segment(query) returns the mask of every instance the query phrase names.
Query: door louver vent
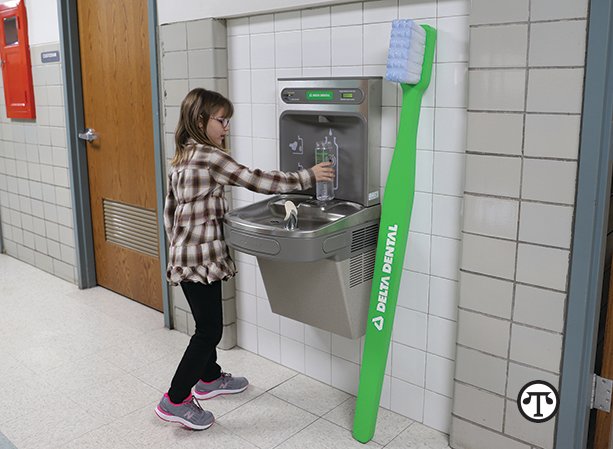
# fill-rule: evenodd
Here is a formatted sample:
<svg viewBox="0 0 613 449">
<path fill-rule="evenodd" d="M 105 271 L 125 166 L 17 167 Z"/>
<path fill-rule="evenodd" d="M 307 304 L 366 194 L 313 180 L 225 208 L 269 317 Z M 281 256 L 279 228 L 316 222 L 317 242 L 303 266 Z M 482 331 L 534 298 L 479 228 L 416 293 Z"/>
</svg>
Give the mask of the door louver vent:
<svg viewBox="0 0 613 449">
<path fill-rule="evenodd" d="M 373 249 L 352 257 L 350 259 L 350 264 L 349 287 L 352 288 L 364 282 L 370 281 L 373 277 L 376 254 L 376 250 L 374 247 Z"/>
<path fill-rule="evenodd" d="M 158 239 L 156 211 L 154 210 L 137 207 L 105 199 L 103 199 L 103 205 L 105 236 L 106 240 L 120 246 L 152 256 L 157 258 L 159 245 Z"/>
<path fill-rule="evenodd" d="M 377 244 L 379 224 L 373 224 L 373 225 L 360 229 L 356 230 L 352 232 L 351 253 L 353 253 L 373 245 Z"/>
</svg>

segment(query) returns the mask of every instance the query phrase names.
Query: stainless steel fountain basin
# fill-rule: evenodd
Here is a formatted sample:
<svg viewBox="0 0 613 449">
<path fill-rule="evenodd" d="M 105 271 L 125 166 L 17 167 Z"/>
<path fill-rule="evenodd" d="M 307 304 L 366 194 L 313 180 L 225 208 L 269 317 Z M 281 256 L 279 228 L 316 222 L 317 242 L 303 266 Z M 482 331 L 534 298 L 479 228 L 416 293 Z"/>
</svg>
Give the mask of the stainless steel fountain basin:
<svg viewBox="0 0 613 449">
<path fill-rule="evenodd" d="M 340 259 L 349 257 L 353 230 L 357 228 L 378 223 L 380 212 L 380 205 L 365 207 L 359 204 L 342 200 L 333 200 L 326 202 L 319 202 L 311 196 L 295 194 L 284 194 L 226 213 L 224 220 L 224 236 L 229 246 L 237 250 L 260 257 L 265 257 L 294 262 L 307 262 L 330 258 Z M 291 201 L 296 205 L 298 212 L 298 221 L 295 230 L 284 229 L 285 201 Z"/>
</svg>

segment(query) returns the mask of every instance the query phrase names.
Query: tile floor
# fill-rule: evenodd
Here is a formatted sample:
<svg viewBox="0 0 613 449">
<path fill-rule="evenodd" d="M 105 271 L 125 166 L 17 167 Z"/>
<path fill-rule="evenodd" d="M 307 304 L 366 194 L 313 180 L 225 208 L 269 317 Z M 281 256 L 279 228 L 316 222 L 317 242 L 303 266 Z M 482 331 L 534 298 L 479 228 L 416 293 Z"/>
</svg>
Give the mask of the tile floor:
<svg viewBox="0 0 613 449">
<path fill-rule="evenodd" d="M 448 436 L 387 410 L 380 409 L 376 435 L 365 446 L 352 439 L 350 432 L 355 401 L 354 397 L 239 348 L 219 353 L 221 364 L 229 371 L 249 377 L 252 385 L 245 393 L 203 401 L 203 406 L 215 413 L 216 423 L 208 430 L 196 432 L 159 420 L 153 411 L 161 395 L 165 391 L 189 338 L 184 334 L 164 328 L 161 314 L 102 288 L 84 290 L 8 256 L 0 255 L 0 446 L 22 449 L 126 449 L 143 448 L 186 449 L 190 448 L 263 449 L 382 448 L 448 449 Z"/>
</svg>

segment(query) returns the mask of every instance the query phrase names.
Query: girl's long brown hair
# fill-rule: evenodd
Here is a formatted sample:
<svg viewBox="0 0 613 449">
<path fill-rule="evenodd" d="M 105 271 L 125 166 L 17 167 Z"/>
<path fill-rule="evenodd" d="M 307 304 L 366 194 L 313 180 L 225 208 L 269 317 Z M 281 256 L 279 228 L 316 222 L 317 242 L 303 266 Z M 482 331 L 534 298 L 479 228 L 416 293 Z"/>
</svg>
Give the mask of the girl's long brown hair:
<svg viewBox="0 0 613 449">
<path fill-rule="evenodd" d="M 213 142 L 206 133 L 206 128 L 211 115 L 223 109 L 225 118 L 230 118 L 233 114 L 234 109 L 232 103 L 222 95 L 217 92 L 208 90 L 201 88 L 195 88 L 188 93 L 182 102 L 180 112 L 180 116 L 175 133 L 175 154 L 171 162 L 174 167 L 184 162 L 189 158 L 193 148 L 186 146 L 189 137 L 198 143 L 219 148 L 219 145 Z"/>
</svg>

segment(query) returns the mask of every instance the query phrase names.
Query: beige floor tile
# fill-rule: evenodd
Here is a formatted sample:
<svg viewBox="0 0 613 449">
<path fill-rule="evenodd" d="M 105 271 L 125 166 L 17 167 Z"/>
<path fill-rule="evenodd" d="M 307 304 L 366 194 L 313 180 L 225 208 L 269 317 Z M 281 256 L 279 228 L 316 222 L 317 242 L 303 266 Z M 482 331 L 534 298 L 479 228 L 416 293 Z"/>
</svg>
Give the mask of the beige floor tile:
<svg viewBox="0 0 613 449">
<path fill-rule="evenodd" d="M 447 435 L 425 426 L 419 423 L 413 423 L 408 429 L 403 432 L 389 444 L 386 447 L 386 449 L 404 449 L 408 448 L 415 449 L 449 449 L 448 440 L 448 436 Z"/>
<path fill-rule="evenodd" d="M 376 425 L 375 433 L 372 440 L 384 446 L 395 438 L 410 425 L 414 422 L 403 416 L 379 407 Z M 355 398 L 352 397 L 324 416 L 324 419 L 328 420 L 349 430 L 352 430 L 355 411 Z"/>
<path fill-rule="evenodd" d="M 116 434 L 111 426 L 107 425 L 87 433 L 67 443 L 62 443 L 59 445 L 54 447 L 50 447 L 47 449 L 133 449 L 135 447 Z"/>
<path fill-rule="evenodd" d="M 2 424 L 2 432 L 18 449 L 49 449 L 49 447 L 60 446 L 76 438 L 105 424 L 105 420 L 101 417 L 90 414 L 74 403 L 70 406 L 64 403 L 46 407 L 38 403 L 37 409 L 11 421 Z"/>
<path fill-rule="evenodd" d="M 347 393 L 336 389 L 306 376 L 299 374 L 269 391 L 273 395 L 318 416 L 322 416 L 329 412 L 345 401 L 350 397 Z"/>
<path fill-rule="evenodd" d="M 239 394 L 226 395 L 218 396 L 212 399 L 199 401 L 200 405 L 205 409 L 211 411 L 218 420 L 225 415 L 264 394 L 266 391 L 253 385 L 249 385 L 246 391 Z"/>
<path fill-rule="evenodd" d="M 374 448 L 381 448 L 382 446 L 372 441 L 365 444 L 358 442 L 352 436 L 350 431 L 323 419 L 320 419 L 315 422 L 287 440 L 277 447 L 279 449 L 336 449 L 340 448 L 347 449 Z"/>
<path fill-rule="evenodd" d="M 262 449 L 271 449 L 292 436 L 316 420 L 316 416 L 298 408 L 267 393 L 231 412 L 219 419 L 219 423 L 241 437 Z"/>
<path fill-rule="evenodd" d="M 159 392 L 153 388 L 129 374 L 121 375 L 106 383 L 97 385 L 93 389 L 91 386 L 77 391 L 72 399 L 91 414 L 104 417 L 111 420 L 120 418 L 143 407 L 152 401 L 159 400 Z"/>
<path fill-rule="evenodd" d="M 105 350 L 98 352 L 100 356 L 117 366 L 126 371 L 131 372 L 144 367 L 165 357 L 177 354 L 177 348 L 170 344 L 166 344 L 157 340 L 150 339 L 145 333 L 111 347 Z"/>
</svg>

